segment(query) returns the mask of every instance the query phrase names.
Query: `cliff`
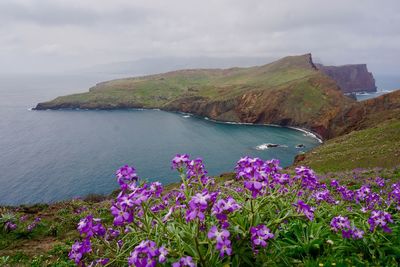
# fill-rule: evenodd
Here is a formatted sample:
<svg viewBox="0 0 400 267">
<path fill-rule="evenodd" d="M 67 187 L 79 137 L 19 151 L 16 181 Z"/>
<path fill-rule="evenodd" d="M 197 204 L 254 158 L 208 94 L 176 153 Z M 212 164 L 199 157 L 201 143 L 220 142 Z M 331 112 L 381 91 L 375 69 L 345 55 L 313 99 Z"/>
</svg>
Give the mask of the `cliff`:
<svg viewBox="0 0 400 267">
<path fill-rule="evenodd" d="M 341 89 L 344 93 L 363 92 L 376 92 L 377 88 L 375 84 L 375 80 L 371 72 L 368 72 L 367 65 L 365 64 L 357 64 L 338 66 L 325 66 L 320 64 L 316 64 L 316 67 L 328 76 L 335 80 Z"/>
<path fill-rule="evenodd" d="M 376 126 L 385 120 L 394 119 L 400 120 L 400 89 L 391 93 L 385 94 L 375 98 L 359 102 L 356 102 L 339 112 L 335 118 L 330 121 L 329 125 L 329 133 L 328 137 L 333 137 L 346 134 L 356 130 L 360 130 Z"/>
</svg>

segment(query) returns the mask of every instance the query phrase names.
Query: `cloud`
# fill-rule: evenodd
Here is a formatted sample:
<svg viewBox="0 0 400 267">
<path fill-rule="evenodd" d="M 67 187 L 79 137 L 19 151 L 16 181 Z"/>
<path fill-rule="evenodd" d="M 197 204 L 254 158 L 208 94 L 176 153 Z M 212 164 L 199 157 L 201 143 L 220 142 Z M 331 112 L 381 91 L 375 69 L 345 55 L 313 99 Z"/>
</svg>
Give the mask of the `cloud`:
<svg viewBox="0 0 400 267">
<path fill-rule="evenodd" d="M 217 1 L 171 0 L 167 1 L 145 0 L 116 0 L 110 1 L 94 0 L 1 0 L 0 5 L 0 71 L 9 70 L 58 70 L 71 69 L 111 62 L 132 60 L 145 57 L 188 56 L 233 57 L 280 57 L 292 54 L 311 52 L 322 61 L 334 64 L 365 63 L 375 72 L 399 72 L 400 46 L 400 2 L 393 0 L 376 1 L 372 0 L 338 0 L 334 1 L 304 0 L 291 1 L 287 0 L 221 0 Z"/>
</svg>

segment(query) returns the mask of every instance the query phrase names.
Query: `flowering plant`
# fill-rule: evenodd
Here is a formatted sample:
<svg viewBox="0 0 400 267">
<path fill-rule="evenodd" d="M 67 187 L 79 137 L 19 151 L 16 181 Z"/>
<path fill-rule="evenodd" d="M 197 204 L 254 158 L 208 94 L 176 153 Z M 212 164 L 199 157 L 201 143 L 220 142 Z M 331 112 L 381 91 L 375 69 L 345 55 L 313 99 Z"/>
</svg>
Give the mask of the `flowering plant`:
<svg viewBox="0 0 400 267">
<path fill-rule="evenodd" d="M 146 183 L 140 181 L 133 167 L 124 166 L 115 173 L 121 190 L 109 209 L 112 219 L 107 227 L 105 221 L 89 214 L 78 223 L 78 230 L 81 236 L 72 246 L 69 256 L 77 265 L 144 266 L 166 265 L 171 266 L 231 266 L 273 264 L 291 265 L 306 261 L 336 261 L 347 257 L 353 262 L 371 261 L 376 258 L 388 256 L 387 263 L 392 264 L 400 261 L 399 241 L 396 237 L 399 233 L 400 183 L 391 185 L 381 177 L 367 182 L 359 188 L 351 188 L 335 180 L 328 184 L 323 183 L 311 169 L 299 166 L 292 174 L 283 171 L 278 160 L 264 161 L 258 158 L 242 157 L 236 165 L 236 177 L 227 181 L 217 181 L 209 176 L 201 159 L 192 159 L 187 155 L 177 155 L 172 161 L 172 168 L 180 172 L 181 184 L 178 189 L 165 190 L 160 182 Z M 385 250 L 375 249 L 384 241 Z"/>
</svg>

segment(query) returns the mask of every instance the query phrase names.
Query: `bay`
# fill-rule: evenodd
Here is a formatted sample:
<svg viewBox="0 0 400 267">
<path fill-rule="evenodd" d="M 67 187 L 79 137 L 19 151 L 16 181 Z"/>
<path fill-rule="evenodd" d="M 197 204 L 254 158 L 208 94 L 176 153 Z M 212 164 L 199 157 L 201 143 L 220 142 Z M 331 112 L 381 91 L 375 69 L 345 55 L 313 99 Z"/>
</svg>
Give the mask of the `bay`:
<svg viewBox="0 0 400 267">
<path fill-rule="evenodd" d="M 107 194 L 118 188 L 114 175 L 116 169 L 125 164 L 134 165 L 140 177 L 152 181 L 158 180 L 165 184 L 178 181 L 178 174 L 170 169 L 170 161 L 176 153 L 189 153 L 193 158 L 202 157 L 211 176 L 234 170 L 235 163 L 244 155 L 255 156 L 265 159 L 278 158 L 284 167 L 293 163 L 294 156 L 301 151 L 294 146 L 298 144 L 305 144 L 304 152 L 319 144 L 318 140 L 296 130 L 282 127 L 243 125 L 217 123 L 198 117 L 155 110 L 126 110 L 104 111 L 96 110 L 88 111 L 80 110 L 34 111 L 28 110 L 38 102 L 48 100 L 60 95 L 85 91 L 97 82 L 119 77 L 107 75 L 1 75 L 0 79 L 0 205 L 9 205 L 58 201 L 93 193 Z M 258 151 L 257 147 L 267 143 L 278 144 L 282 146 Z"/>
</svg>

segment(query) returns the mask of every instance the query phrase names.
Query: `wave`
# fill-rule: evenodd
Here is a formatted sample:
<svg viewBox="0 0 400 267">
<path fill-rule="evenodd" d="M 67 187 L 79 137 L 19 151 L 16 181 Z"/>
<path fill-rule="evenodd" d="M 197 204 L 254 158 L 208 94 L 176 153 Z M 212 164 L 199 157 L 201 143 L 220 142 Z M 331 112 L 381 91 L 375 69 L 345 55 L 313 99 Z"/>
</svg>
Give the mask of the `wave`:
<svg viewBox="0 0 400 267">
<path fill-rule="evenodd" d="M 285 148 L 289 147 L 286 145 L 282 145 L 269 143 L 265 143 L 260 145 L 259 145 L 254 148 L 257 150 L 266 150 L 270 148 Z"/>
<path fill-rule="evenodd" d="M 295 127 L 289 126 L 286 128 L 290 128 L 295 130 L 300 131 L 304 133 L 304 136 L 307 136 L 317 139 L 319 143 L 323 143 L 322 139 L 316 134 L 302 128 Z"/>
</svg>

